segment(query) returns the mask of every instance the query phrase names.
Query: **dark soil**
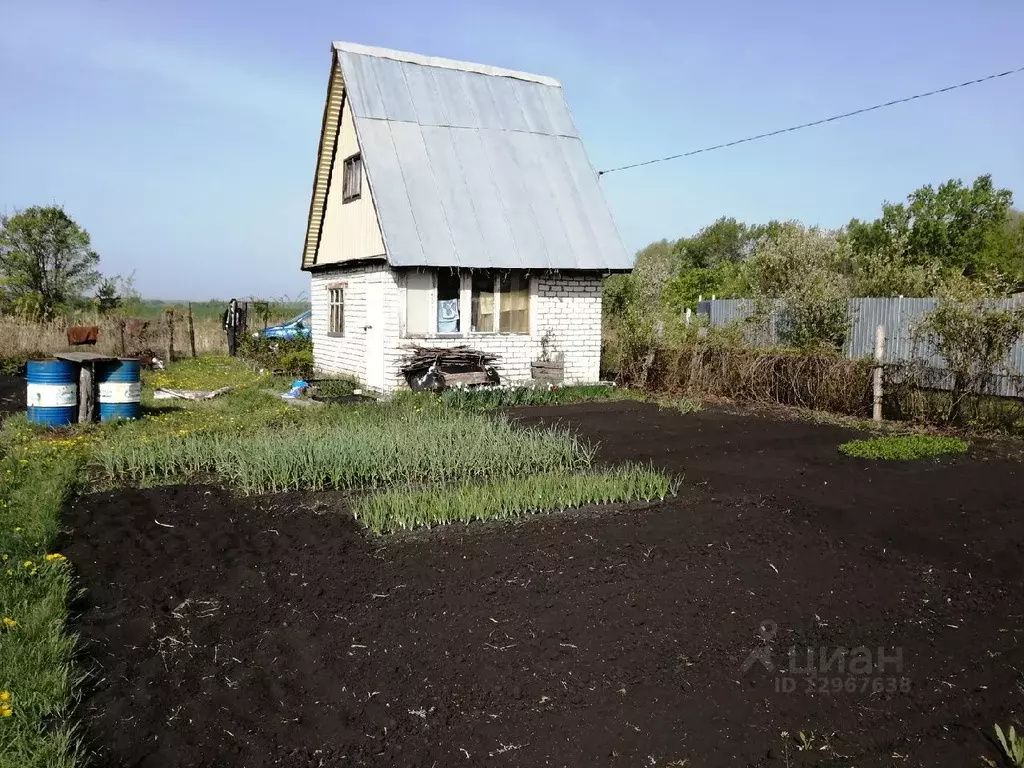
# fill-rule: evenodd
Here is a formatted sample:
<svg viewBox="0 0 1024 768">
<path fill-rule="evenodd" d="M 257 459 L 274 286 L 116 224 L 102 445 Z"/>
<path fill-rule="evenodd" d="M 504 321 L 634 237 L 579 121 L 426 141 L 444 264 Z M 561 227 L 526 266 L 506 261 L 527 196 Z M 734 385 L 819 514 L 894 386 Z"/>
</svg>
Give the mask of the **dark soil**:
<svg viewBox="0 0 1024 768">
<path fill-rule="evenodd" d="M 85 496 L 69 513 L 74 532 L 67 550 L 88 590 L 80 627 L 94 675 L 84 703 L 85 734 L 101 765 L 148 766 L 796 766 L 981 766 L 980 756 L 1000 760 L 990 736 L 994 722 L 1020 724 L 1024 662 L 1020 603 L 1022 465 L 985 454 L 903 464 L 872 463 L 841 456 L 835 446 L 852 433 L 841 428 L 712 412 L 684 415 L 643 403 L 538 408 L 520 413 L 526 421 L 566 422 L 599 442 L 602 459 L 648 461 L 686 475 L 685 492 L 676 500 L 633 508 L 546 516 L 515 525 L 473 525 L 387 539 L 370 539 L 344 513 L 344 496 L 328 494 L 239 499 L 220 489 L 198 487 L 140 490 Z M 850 648 L 846 667 L 806 672 L 808 649 L 828 656 Z M 774 666 L 744 665 L 758 648 Z M 813 733 L 812 749 L 799 751 L 794 738 Z M 787 670 L 790 646 L 799 672 Z"/>
<path fill-rule="evenodd" d="M 25 410 L 26 406 L 26 383 L 23 377 L 4 375 L 0 375 L 0 419 L 14 413 Z"/>
</svg>

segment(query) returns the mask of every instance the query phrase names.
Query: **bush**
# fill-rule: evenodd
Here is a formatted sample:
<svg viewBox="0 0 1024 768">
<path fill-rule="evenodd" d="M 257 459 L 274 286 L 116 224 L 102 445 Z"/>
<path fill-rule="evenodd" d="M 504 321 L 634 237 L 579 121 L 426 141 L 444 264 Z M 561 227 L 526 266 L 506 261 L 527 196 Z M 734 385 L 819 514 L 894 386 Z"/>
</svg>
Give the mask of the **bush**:
<svg viewBox="0 0 1024 768">
<path fill-rule="evenodd" d="M 995 393 L 999 375 L 1013 374 L 1006 364 L 1008 356 L 1015 343 L 1024 335 L 1024 307 L 1012 310 L 989 307 L 984 301 L 955 301 L 945 300 L 926 315 L 914 334 L 918 341 L 924 341 L 945 363 L 951 383 L 951 395 L 942 421 L 961 424 L 965 405 L 977 407 L 978 401 Z"/>
<path fill-rule="evenodd" d="M 871 410 L 871 361 L 849 359 L 832 354 L 800 354 L 786 351 L 749 349 L 711 342 L 692 342 L 677 346 L 657 348 L 644 380 L 646 390 L 696 398 L 713 397 L 764 404 L 777 404 L 829 411 L 852 416 L 867 416 Z M 638 368 L 628 363 L 623 368 L 623 384 L 632 385 L 630 377 Z"/>
<path fill-rule="evenodd" d="M 886 436 L 863 440 L 853 440 L 839 446 L 839 451 L 845 455 L 858 458 L 889 460 L 914 460 L 948 454 L 956 454 L 965 453 L 968 449 L 968 443 L 958 438 L 923 435 L 901 435 L 899 436 Z"/>
<path fill-rule="evenodd" d="M 22 376 L 26 375 L 27 361 L 32 360 L 46 359 L 50 356 L 41 352 L 22 352 L 0 358 L 0 374 L 11 376 Z"/>
<path fill-rule="evenodd" d="M 268 339 L 261 336 L 245 337 L 239 345 L 239 355 L 273 373 L 304 378 L 310 378 L 313 374 L 313 355 L 312 340 L 300 338 L 291 340 L 279 339 Z"/>
</svg>

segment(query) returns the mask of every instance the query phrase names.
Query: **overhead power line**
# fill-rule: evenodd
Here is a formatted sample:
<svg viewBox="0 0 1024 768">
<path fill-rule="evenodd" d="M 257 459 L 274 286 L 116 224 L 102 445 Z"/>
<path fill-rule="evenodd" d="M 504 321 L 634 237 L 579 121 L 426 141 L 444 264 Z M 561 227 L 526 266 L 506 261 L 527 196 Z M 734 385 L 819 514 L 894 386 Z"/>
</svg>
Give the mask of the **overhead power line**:
<svg viewBox="0 0 1024 768">
<path fill-rule="evenodd" d="M 702 148 L 668 156 L 616 167 L 600 171 L 599 176 L 607 174 L 682 158 L 726 148 L 820 125 L 893 106 L 944 93 L 1019 73 L 1024 72 L 1024 66 L 1014 69 L 992 74 L 976 79 L 930 91 L 886 102 L 821 119 Z"/>
</svg>

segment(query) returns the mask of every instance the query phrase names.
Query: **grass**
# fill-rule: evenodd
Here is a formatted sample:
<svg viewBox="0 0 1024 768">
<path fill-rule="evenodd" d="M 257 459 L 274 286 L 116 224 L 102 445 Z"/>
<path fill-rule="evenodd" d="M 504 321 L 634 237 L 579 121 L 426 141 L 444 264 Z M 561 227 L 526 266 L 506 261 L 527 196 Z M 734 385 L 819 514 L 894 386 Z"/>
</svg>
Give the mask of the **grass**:
<svg viewBox="0 0 1024 768">
<path fill-rule="evenodd" d="M 442 408 L 410 409 L 401 405 L 365 405 L 300 409 L 311 416 L 304 423 L 270 429 L 247 428 L 244 434 L 180 431 L 141 440 L 126 432 L 118 433 L 95 449 L 95 464 L 106 481 L 113 484 L 179 482 L 205 476 L 216 477 L 250 495 L 296 489 L 375 488 L 408 483 L 446 483 L 553 472 L 587 470 L 591 464 L 594 450 L 565 432 L 517 427 L 507 420 Z"/>
<path fill-rule="evenodd" d="M 486 410 L 509 407 L 571 404 L 575 403 L 631 399 L 640 399 L 640 395 L 634 391 L 610 385 L 600 384 L 596 385 L 542 385 L 481 387 L 473 388 L 455 388 L 446 390 L 438 396 L 443 404 L 463 409 Z"/>
<path fill-rule="evenodd" d="M 256 382 L 260 378 L 250 368 L 237 358 L 208 356 L 182 360 L 162 371 L 153 371 L 146 374 L 144 382 L 147 390 L 162 388 L 197 390 L 212 390 L 227 386 L 237 386 Z"/>
<path fill-rule="evenodd" d="M 625 466 L 604 472 L 542 474 L 479 484 L 464 483 L 454 487 L 432 487 L 420 489 L 394 489 L 366 497 L 356 503 L 353 511 L 356 518 L 372 531 L 379 534 L 449 523 L 518 518 L 540 512 L 625 501 L 662 499 L 675 492 L 677 483 L 663 473 L 639 466 Z"/>
<path fill-rule="evenodd" d="M 78 764 L 78 743 L 69 720 L 77 677 L 72 664 L 76 640 L 67 630 L 68 604 L 74 593 L 72 572 L 66 560 L 52 550 L 58 534 L 63 505 L 75 487 L 84 458 L 84 441 L 78 438 L 39 441 L 20 446 L 11 436 L 4 436 L 10 449 L 0 461 L 0 624 L 0 766 L 62 768 Z"/>
<path fill-rule="evenodd" d="M 1018 736 L 1013 725 L 1009 727 L 1008 732 L 1005 732 L 997 723 L 994 727 L 995 733 L 1004 755 L 1008 764 L 1017 768 L 1024 768 L 1024 736 Z"/>
<path fill-rule="evenodd" d="M 853 440 L 839 446 L 840 452 L 848 456 L 859 458 L 890 460 L 913 460 L 943 455 L 966 453 L 970 444 L 958 438 L 927 435 L 887 435 L 864 440 Z"/>
<path fill-rule="evenodd" d="M 659 408 L 674 410 L 682 414 L 696 413 L 703 411 L 703 405 L 699 400 L 686 397 L 678 397 L 676 398 L 662 398 L 657 401 Z"/>
</svg>

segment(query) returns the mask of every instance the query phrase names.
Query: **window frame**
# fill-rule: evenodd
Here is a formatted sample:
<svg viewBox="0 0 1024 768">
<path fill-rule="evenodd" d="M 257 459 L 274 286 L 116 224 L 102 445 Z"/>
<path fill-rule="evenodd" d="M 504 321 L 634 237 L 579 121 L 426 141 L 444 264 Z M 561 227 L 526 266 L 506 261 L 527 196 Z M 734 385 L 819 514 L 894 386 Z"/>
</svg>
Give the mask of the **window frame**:
<svg viewBox="0 0 1024 768">
<path fill-rule="evenodd" d="M 329 285 L 327 289 L 328 293 L 328 301 L 327 336 L 336 338 L 345 336 L 345 318 L 344 314 L 345 300 L 345 290 L 347 286 L 343 285 Z"/>
<path fill-rule="evenodd" d="M 362 169 L 362 165 L 361 152 L 357 152 L 344 159 L 342 171 L 342 204 L 346 204 L 352 202 L 361 198 L 362 178 L 363 174 Z M 354 186 L 354 191 L 350 188 Z"/>
</svg>

